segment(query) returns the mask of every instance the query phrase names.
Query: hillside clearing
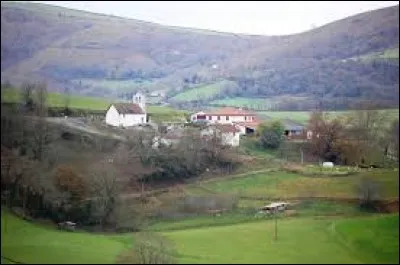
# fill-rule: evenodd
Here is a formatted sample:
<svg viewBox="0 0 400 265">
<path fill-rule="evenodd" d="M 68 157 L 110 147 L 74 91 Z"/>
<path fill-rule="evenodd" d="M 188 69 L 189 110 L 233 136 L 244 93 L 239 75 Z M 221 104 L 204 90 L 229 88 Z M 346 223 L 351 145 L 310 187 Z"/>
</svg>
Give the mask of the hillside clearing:
<svg viewBox="0 0 400 265">
<path fill-rule="evenodd" d="M 224 88 L 232 84 L 230 83 L 232 82 L 224 80 L 213 84 L 199 86 L 180 93 L 171 98 L 171 101 L 179 102 L 183 102 L 207 99 L 216 95 L 221 92 Z"/>
<path fill-rule="evenodd" d="M 92 90 L 95 90 L 95 88 L 102 88 L 106 89 L 112 93 L 116 95 L 120 93 L 133 92 L 148 89 L 150 90 L 163 89 L 167 88 L 161 84 L 157 84 L 149 80 L 134 79 L 130 80 L 118 80 L 96 79 L 77 79 L 72 81 L 74 84 L 79 85 L 83 87 L 87 87 Z"/>
</svg>

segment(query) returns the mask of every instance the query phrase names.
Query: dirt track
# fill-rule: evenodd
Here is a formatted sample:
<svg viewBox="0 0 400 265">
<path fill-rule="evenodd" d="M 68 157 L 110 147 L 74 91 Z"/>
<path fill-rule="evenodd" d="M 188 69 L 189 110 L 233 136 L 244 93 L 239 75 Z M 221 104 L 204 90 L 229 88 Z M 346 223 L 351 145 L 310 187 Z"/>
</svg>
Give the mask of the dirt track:
<svg viewBox="0 0 400 265">
<path fill-rule="evenodd" d="M 79 118 L 60 118 L 50 117 L 46 119 L 48 122 L 60 124 L 77 130 L 83 131 L 88 133 L 95 134 L 120 140 L 127 140 L 124 137 L 114 134 L 103 132 L 94 127 L 88 125 L 83 121 Z"/>
</svg>

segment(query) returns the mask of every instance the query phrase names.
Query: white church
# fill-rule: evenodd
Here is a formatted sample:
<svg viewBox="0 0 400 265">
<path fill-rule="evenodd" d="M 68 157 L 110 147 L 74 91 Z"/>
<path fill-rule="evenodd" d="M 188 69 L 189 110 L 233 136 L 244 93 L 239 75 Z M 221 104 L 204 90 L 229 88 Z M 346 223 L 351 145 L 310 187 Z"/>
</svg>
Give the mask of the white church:
<svg viewBox="0 0 400 265">
<path fill-rule="evenodd" d="M 128 127 L 140 124 L 143 124 L 147 122 L 146 103 L 146 98 L 142 93 L 138 92 L 132 97 L 132 102 L 128 103 L 115 103 L 111 104 L 107 110 L 106 115 L 106 119 L 105 117 L 106 124 L 117 127 Z"/>
</svg>

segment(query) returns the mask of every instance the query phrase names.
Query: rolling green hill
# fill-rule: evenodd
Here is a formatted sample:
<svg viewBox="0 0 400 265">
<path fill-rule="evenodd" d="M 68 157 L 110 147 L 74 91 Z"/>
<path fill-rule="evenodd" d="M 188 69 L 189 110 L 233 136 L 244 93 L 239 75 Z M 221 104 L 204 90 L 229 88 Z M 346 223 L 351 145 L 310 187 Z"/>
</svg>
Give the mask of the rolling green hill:
<svg viewBox="0 0 400 265">
<path fill-rule="evenodd" d="M 178 103 L 197 101 L 204 105 L 213 100 L 222 100 L 229 97 L 258 98 L 301 96 L 307 99 L 300 102 L 292 98 L 278 107 L 282 110 L 303 110 L 315 107 L 316 102 L 321 102 L 327 109 L 345 108 L 363 99 L 375 100 L 383 106 L 398 106 L 399 68 L 398 57 L 399 35 L 399 7 L 395 6 L 355 15 L 303 33 L 284 36 L 254 36 L 165 26 L 141 21 L 97 14 L 30 2 L 1 2 L 1 57 L 1 80 L 17 84 L 26 81 L 45 79 L 53 91 L 62 91 L 66 85 L 76 94 L 113 98 L 121 97 L 123 93 L 141 90 L 165 89 L 169 91 L 167 101 Z M 189 89 L 204 84 L 214 84 L 222 80 L 229 80 L 233 85 L 226 89 L 217 91 L 208 87 Z M 371 60 L 346 60 L 368 55 Z"/>
</svg>

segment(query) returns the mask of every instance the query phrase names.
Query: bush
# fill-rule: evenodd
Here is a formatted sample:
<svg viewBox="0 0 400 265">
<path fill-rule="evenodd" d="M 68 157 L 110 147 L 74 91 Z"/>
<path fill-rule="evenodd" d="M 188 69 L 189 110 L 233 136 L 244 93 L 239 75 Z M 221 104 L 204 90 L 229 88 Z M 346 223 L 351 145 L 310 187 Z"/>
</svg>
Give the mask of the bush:
<svg viewBox="0 0 400 265">
<path fill-rule="evenodd" d="M 260 133 L 260 144 L 263 148 L 270 149 L 277 149 L 280 145 L 283 140 L 284 127 L 283 126 L 279 121 L 274 121 L 264 124 L 262 124 L 259 129 Z"/>
<path fill-rule="evenodd" d="M 129 264 L 175 264 L 175 260 L 172 256 L 176 254 L 172 242 L 161 236 L 157 235 L 153 233 L 141 233 L 136 236 L 136 238 L 133 249 L 129 252 L 121 256 L 118 263 Z"/>
<path fill-rule="evenodd" d="M 358 195 L 359 199 L 359 207 L 364 210 L 371 211 L 375 211 L 377 208 L 377 201 L 378 203 L 380 197 L 379 192 L 379 185 L 376 181 L 369 177 L 364 177 L 357 183 L 356 187 L 356 191 Z"/>
</svg>

